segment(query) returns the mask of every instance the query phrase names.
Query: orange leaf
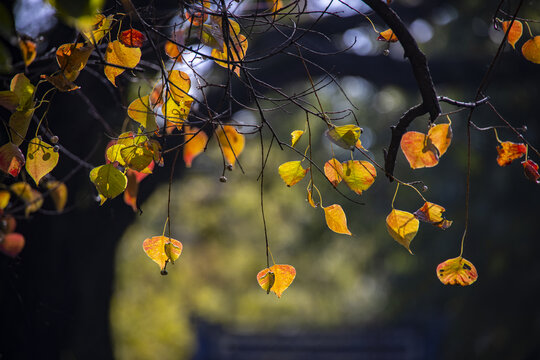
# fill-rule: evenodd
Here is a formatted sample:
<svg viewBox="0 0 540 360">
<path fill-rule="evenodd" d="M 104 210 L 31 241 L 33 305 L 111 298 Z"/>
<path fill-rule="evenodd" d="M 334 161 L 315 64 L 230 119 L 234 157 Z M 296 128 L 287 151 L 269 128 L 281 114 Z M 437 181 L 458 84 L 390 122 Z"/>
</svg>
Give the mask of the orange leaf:
<svg viewBox="0 0 540 360">
<path fill-rule="evenodd" d="M 130 68 L 136 67 L 140 60 L 141 56 L 141 52 L 140 48 L 131 48 L 124 45 L 119 41 L 117 40 L 108 44 L 105 54 L 105 61 L 112 64 Z M 125 70 L 124 68 L 109 66 L 105 65 L 104 72 L 108 80 L 116 87 L 116 77 L 123 73 Z"/>
<path fill-rule="evenodd" d="M 294 279 L 296 275 L 296 271 L 294 267 L 290 265 L 284 265 L 280 264 L 278 265 L 274 265 L 269 268 L 264 269 L 257 274 L 257 280 L 260 286 L 267 292 L 272 291 L 280 298 L 283 292 L 290 286 Z M 274 280 L 272 284 L 272 279 Z"/>
<path fill-rule="evenodd" d="M 474 265 L 469 261 L 460 256 L 460 257 L 449 259 L 438 265 L 436 272 L 437 276 L 442 283 L 446 285 L 458 285 L 465 286 L 473 284 L 478 279 L 478 274 Z"/>
<path fill-rule="evenodd" d="M 521 163 L 524 168 L 524 172 L 526 177 L 530 180 L 538 184 L 540 184 L 540 175 L 538 171 L 539 167 L 536 163 L 531 160 L 528 160 Z"/>
<path fill-rule="evenodd" d="M 9 233 L 4 236 L 0 241 L 0 252 L 1 252 L 13 258 L 17 256 L 22 250 L 24 248 L 25 242 L 23 235 L 16 233 Z"/>
<path fill-rule="evenodd" d="M 240 77 L 240 69 L 235 63 L 240 61 L 244 59 L 248 47 L 248 43 L 247 39 L 244 35 L 240 34 L 235 34 L 231 33 L 231 37 L 234 47 L 229 43 L 225 46 L 223 46 L 223 50 L 219 50 L 215 48 L 212 49 L 211 56 L 220 60 L 214 60 L 219 66 L 227 68 L 234 71 L 237 76 Z"/>
<path fill-rule="evenodd" d="M 16 178 L 25 162 L 24 156 L 20 150 L 15 144 L 9 142 L 0 147 L 0 169 L 6 173 Z"/>
<path fill-rule="evenodd" d="M 419 220 L 412 214 L 408 212 L 394 209 L 392 209 L 391 213 L 387 216 L 386 221 L 387 229 L 389 233 L 396 241 L 402 245 L 412 254 L 412 252 L 410 249 L 410 244 L 417 232 L 419 228 Z"/>
<path fill-rule="evenodd" d="M 184 139 L 185 142 L 183 150 L 183 157 L 186 167 L 191 168 L 193 159 L 203 152 L 205 148 L 208 141 L 208 137 L 205 132 L 195 127 L 191 128 L 190 126 L 186 125 L 184 127 L 185 134 Z"/>
<path fill-rule="evenodd" d="M 507 40 L 510 45 L 514 48 L 517 41 L 521 38 L 523 30 L 523 26 L 521 22 L 517 20 L 515 20 L 512 25 L 511 29 L 508 33 Z M 512 22 L 510 21 L 505 21 L 503 22 L 502 23 L 502 28 L 505 33 L 506 33 Z"/>
<path fill-rule="evenodd" d="M 154 237 L 145 239 L 143 243 L 143 248 L 145 252 L 153 261 L 157 263 L 162 271 L 163 272 L 165 268 L 167 262 L 174 262 L 180 255 L 183 248 L 182 243 L 174 239 L 163 236 L 154 236 Z"/>
<path fill-rule="evenodd" d="M 138 208 L 136 203 L 137 199 L 139 183 L 137 179 L 136 171 L 129 169 L 128 168 L 126 173 L 127 179 L 127 186 L 124 192 L 124 202 L 132 208 L 134 212 L 137 212 Z"/>
<path fill-rule="evenodd" d="M 176 45 L 178 44 L 185 45 L 185 35 L 183 29 L 178 29 L 172 34 L 171 41 L 166 41 L 164 48 L 167 55 L 172 58 L 175 59 L 179 57 L 183 51 L 183 47 Z"/>
<path fill-rule="evenodd" d="M 184 72 L 177 70 L 172 70 L 169 74 L 168 80 L 169 82 L 169 94 L 175 102 L 179 104 L 183 102 L 187 99 L 192 99 L 188 94 L 191 86 L 191 81 L 188 74 Z"/>
<path fill-rule="evenodd" d="M 341 176 L 351 190 L 360 195 L 366 190 L 374 183 L 376 175 L 376 169 L 371 163 L 367 161 L 350 160 L 343 163 L 343 168 Z"/>
<path fill-rule="evenodd" d="M 217 128 L 216 133 L 223 155 L 227 163 L 231 165 L 234 165 L 237 159 L 244 149 L 245 141 L 244 135 L 238 133 L 234 126 L 224 125 Z"/>
<path fill-rule="evenodd" d="M 307 191 L 307 198 L 308 202 L 313 208 L 317 208 L 319 204 L 314 202 L 312 195 L 312 190 L 310 187 Z"/>
<path fill-rule="evenodd" d="M 28 67 L 35 59 L 37 54 L 36 49 L 36 43 L 33 41 L 29 39 L 19 39 L 19 41 L 18 41 L 25 67 Z"/>
<path fill-rule="evenodd" d="M 46 186 L 50 193 L 53 201 L 58 212 L 62 212 L 65 207 L 67 201 L 68 191 L 66 185 L 62 182 L 53 180 L 47 182 Z"/>
<path fill-rule="evenodd" d="M 325 175 L 335 188 L 341 181 L 342 180 L 343 168 L 342 164 L 337 160 L 334 158 L 332 158 L 325 163 L 324 167 L 324 171 Z"/>
<path fill-rule="evenodd" d="M 534 38 L 530 39 L 523 44 L 522 49 L 522 53 L 523 55 L 527 60 L 537 64 L 540 64 L 540 36 L 535 36 Z"/>
<path fill-rule="evenodd" d="M 85 67 L 89 57 L 94 48 L 91 44 L 86 46 L 82 43 L 67 43 L 69 44 L 64 44 L 59 47 L 56 52 L 56 58 L 59 66 L 68 81 L 75 81 L 81 70 Z"/>
<path fill-rule="evenodd" d="M 327 225 L 329 229 L 337 233 L 343 234 L 352 235 L 347 226 L 347 221 L 346 216 L 341 206 L 337 204 L 332 205 L 327 207 L 323 207 L 324 212 Z"/>
<path fill-rule="evenodd" d="M 401 140 L 401 148 L 412 169 L 427 167 L 432 167 L 437 165 L 439 160 L 439 152 L 430 139 L 425 134 L 414 131 L 409 131 L 404 134 Z"/>
<path fill-rule="evenodd" d="M 438 150 L 439 154 L 438 153 L 439 158 L 444 155 L 450 145 L 452 139 L 453 133 L 452 134 L 451 123 L 447 124 L 439 124 L 431 127 L 428 132 L 428 138 L 431 142 Z"/>
<path fill-rule="evenodd" d="M 387 29 L 387 30 L 380 32 L 378 37 L 377 40 L 382 41 L 393 42 L 397 42 L 398 40 L 397 36 L 395 35 L 391 29 Z"/>
<path fill-rule="evenodd" d="M 301 161 L 290 161 L 280 165 L 278 169 L 279 174 L 282 179 L 286 184 L 289 187 L 294 185 L 304 178 L 304 177 L 309 169 L 310 168 L 304 169 L 301 164 Z"/>
<path fill-rule="evenodd" d="M 432 224 L 444 230 L 450 227 L 453 221 L 446 220 L 442 215 L 443 212 L 445 212 L 445 208 L 439 205 L 429 202 L 425 202 L 423 206 L 414 213 L 414 215 L 418 220 Z"/>
<path fill-rule="evenodd" d="M 521 143 L 517 144 L 512 142 L 507 141 L 505 142 L 501 142 L 497 147 L 498 156 L 497 158 L 497 162 L 501 167 L 510 164 L 514 160 L 521 158 L 527 151 L 526 145 Z"/>
<path fill-rule="evenodd" d="M 58 74 L 51 76 L 45 75 L 41 75 L 41 79 L 42 78 L 46 80 L 54 86 L 60 91 L 63 92 L 67 92 L 76 90 L 80 88 L 80 87 L 75 84 L 67 78 L 63 72 L 59 72 Z"/>
<path fill-rule="evenodd" d="M 146 38 L 144 34 L 143 34 L 139 31 L 135 29 L 127 29 L 129 30 L 122 31 L 119 36 L 118 40 L 124 45 L 128 47 L 137 47 L 139 48 L 143 46 L 144 41 L 146 41 Z"/>
</svg>

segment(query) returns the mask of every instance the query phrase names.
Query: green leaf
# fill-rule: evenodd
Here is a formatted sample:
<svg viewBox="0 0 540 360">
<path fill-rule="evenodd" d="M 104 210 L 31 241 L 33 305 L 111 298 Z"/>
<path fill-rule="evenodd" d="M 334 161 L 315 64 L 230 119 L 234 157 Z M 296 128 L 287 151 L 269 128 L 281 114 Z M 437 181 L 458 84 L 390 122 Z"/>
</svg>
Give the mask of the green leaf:
<svg viewBox="0 0 540 360">
<path fill-rule="evenodd" d="M 117 169 L 111 164 L 108 164 L 99 166 L 91 170 L 90 175 L 90 179 L 94 184 L 102 199 L 100 204 L 103 204 L 107 199 L 111 199 L 121 194 L 126 189 L 127 183 L 127 177 L 121 171 Z"/>
</svg>

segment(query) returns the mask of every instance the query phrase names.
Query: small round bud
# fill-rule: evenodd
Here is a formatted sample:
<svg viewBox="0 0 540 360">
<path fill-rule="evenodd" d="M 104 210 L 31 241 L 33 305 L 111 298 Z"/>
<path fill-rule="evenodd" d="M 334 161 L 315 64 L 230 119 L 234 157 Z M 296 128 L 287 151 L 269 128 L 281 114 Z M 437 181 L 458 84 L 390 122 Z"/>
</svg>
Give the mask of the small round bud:
<svg viewBox="0 0 540 360">
<path fill-rule="evenodd" d="M 227 182 L 227 178 L 225 176 L 221 176 L 219 179 L 219 181 L 223 183 Z"/>
<path fill-rule="evenodd" d="M 428 186 L 424 185 L 423 184 L 422 190 L 423 192 L 427 192 L 428 190 Z"/>
<path fill-rule="evenodd" d="M 522 131 L 525 132 L 528 130 L 528 127 L 525 125 L 522 126 Z"/>
<path fill-rule="evenodd" d="M 59 140 L 58 136 L 55 135 L 51 137 L 50 140 L 52 144 L 57 144 Z"/>
<path fill-rule="evenodd" d="M 227 167 L 228 170 L 231 171 L 233 170 L 233 168 L 232 164 L 228 164 Z"/>
<path fill-rule="evenodd" d="M 383 55 L 385 56 L 389 56 L 390 52 L 389 49 L 385 49 L 384 51 L 383 49 Z"/>
<path fill-rule="evenodd" d="M 53 151 L 55 152 L 59 152 L 59 147 L 60 146 L 56 145 L 53 147 Z"/>
<path fill-rule="evenodd" d="M 41 141 L 42 140 L 42 136 L 40 135 L 38 135 L 37 138 Z"/>
<path fill-rule="evenodd" d="M 160 274 L 164 276 L 169 274 L 168 273 L 165 269 L 163 270 L 161 270 Z"/>
</svg>

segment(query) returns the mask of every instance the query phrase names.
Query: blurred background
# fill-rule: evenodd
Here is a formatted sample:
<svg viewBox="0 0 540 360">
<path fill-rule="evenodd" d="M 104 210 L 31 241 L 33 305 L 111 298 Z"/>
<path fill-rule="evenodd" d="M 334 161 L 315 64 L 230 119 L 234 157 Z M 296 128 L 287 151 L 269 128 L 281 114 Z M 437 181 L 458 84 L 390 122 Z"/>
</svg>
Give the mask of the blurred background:
<svg viewBox="0 0 540 360">
<path fill-rule="evenodd" d="M 458 256 L 465 220 L 465 190 L 467 166 L 466 111 L 451 115 L 454 137 L 451 146 L 436 168 L 411 170 L 400 151 L 395 176 L 405 181 L 422 180 L 429 189 L 424 195 L 429 201 L 442 205 L 453 225 L 444 231 L 424 223 L 412 243 L 413 257 L 389 236 L 384 221 L 390 210 L 395 187 L 380 171 L 374 185 L 359 198 L 341 184 L 338 189 L 366 205 L 358 205 L 343 198 L 313 170 L 324 204 L 342 204 L 353 236 L 338 235 L 327 229 L 321 208 L 312 209 L 306 201 L 307 178 L 289 189 L 278 176 L 277 168 L 282 162 L 301 159 L 294 152 L 273 149 L 265 169 L 264 198 L 270 246 L 276 263 L 294 265 L 298 276 L 280 299 L 265 293 L 256 282 L 256 273 L 266 266 L 264 235 L 260 207 L 260 145 L 258 137 L 247 136 L 246 149 L 240 158 L 245 175 L 238 168 L 226 173 L 227 183 L 218 182 L 222 169 L 220 152 L 214 145 L 194 161 L 192 169 L 176 169 L 171 190 L 171 236 L 184 244 L 184 251 L 175 265 L 169 265 L 166 277 L 141 249 L 143 239 L 161 234 L 166 217 L 170 156 L 165 157 L 165 166 L 140 184 L 140 215 L 117 199 L 99 207 L 84 170 L 71 179 L 68 213 L 59 216 L 35 215 L 32 219 L 20 219 L 18 227 L 28 244 L 16 260 L 0 255 L 1 358 L 122 359 L 446 359 L 454 358 L 497 359 L 540 359 L 540 311 L 536 303 L 540 290 L 540 269 L 536 265 L 540 244 L 537 231 L 539 186 L 526 179 L 518 161 L 504 168 L 497 166 L 496 140 L 493 131 L 472 131 L 470 223 L 463 256 L 475 264 L 480 277 L 472 287 L 443 286 L 434 273 L 439 262 Z M 327 69 L 337 80 L 348 97 L 314 65 L 309 68 L 315 82 L 327 84 L 319 93 L 325 112 L 351 110 L 363 129 L 362 144 L 378 163 L 383 163 L 382 151 L 390 142 L 390 126 L 396 124 L 402 113 L 421 99 L 400 45 L 378 42 L 369 23 L 340 2 L 328 9 L 341 15 L 323 17 L 313 29 L 327 34 L 327 40 L 313 32 L 302 38 L 301 44 L 319 52 L 339 54 L 323 56 L 305 50 L 305 57 Z M 503 36 L 491 23 L 496 4 L 479 1 L 397 1 L 393 4 L 427 56 L 438 94 L 471 102 Z M 486 92 L 500 114 L 515 127 L 527 126 L 526 138 L 534 145 L 539 145 L 538 97 L 540 67 L 525 60 L 519 52 L 506 45 Z M 89 162 L 103 163 L 102 150 L 108 140 L 90 114 L 84 98 L 76 94 L 58 94 L 47 116 L 67 148 L 84 157 L 98 144 Z M 15 27 L 33 37 L 42 36 L 42 51 L 72 40 L 77 32 L 51 17 L 52 11 L 39 0 L 22 0 L 2 5 L 8 16 L 13 6 Z M 125 117 L 126 94 L 115 92 L 112 96 L 94 73 L 102 69 L 96 66 L 80 74 L 81 90 L 112 127 L 119 129 Z M 301 61 L 283 54 L 259 64 L 252 73 L 293 95 L 310 87 Z M 268 114 L 268 119 L 281 139 L 288 139 L 292 130 L 305 128 L 305 114 L 289 105 Z M 274 31 L 254 36 L 246 58 L 261 56 L 283 40 Z M 412 190 L 401 187 L 394 208 L 413 212 L 424 203 Z M 333 155 L 328 141 L 322 135 L 313 139 L 313 160 L 321 166 Z M 480 127 L 504 124 L 486 106 L 476 109 L 472 120 Z M 2 40 L 15 66 L 3 69 L 3 90 L 21 63 L 5 35 Z M 257 113 L 235 106 L 232 119 L 241 124 L 257 123 Z M 527 2 L 519 16 L 540 20 L 540 7 Z M 226 70 L 213 65 L 204 70 L 216 82 L 226 77 Z M 176 12 L 177 2 L 153 3 L 159 14 Z M 428 117 L 415 120 L 410 130 L 427 131 Z M 75 164 L 61 161 L 55 176 L 69 173 Z M 232 84 L 239 100 L 250 103 L 237 80 Z M 45 61 L 29 68 L 35 79 L 49 64 Z M 511 131 L 499 130 L 501 140 L 520 142 Z M 313 133 L 322 134 L 325 124 L 314 119 L 310 122 Z M 324 8 L 328 3 L 323 0 L 308 3 L 312 10 Z M 337 159 L 348 160 L 351 153 L 335 151 Z M 385 27 L 374 14 L 370 16 L 380 31 Z M 518 1 L 507 1 L 502 9 L 514 9 Z M 138 83 L 133 83 L 129 94 L 136 96 Z M 302 139 L 296 147 L 305 149 L 308 139 Z M 441 104 L 444 112 L 455 110 L 453 106 Z M 365 10 L 359 1 L 347 4 Z M 43 28 L 31 30 L 43 18 Z M 533 36 L 540 27 L 531 22 Z M 352 115 L 341 122 L 353 123 Z M 520 44 L 530 37 L 527 30 Z"/>
</svg>

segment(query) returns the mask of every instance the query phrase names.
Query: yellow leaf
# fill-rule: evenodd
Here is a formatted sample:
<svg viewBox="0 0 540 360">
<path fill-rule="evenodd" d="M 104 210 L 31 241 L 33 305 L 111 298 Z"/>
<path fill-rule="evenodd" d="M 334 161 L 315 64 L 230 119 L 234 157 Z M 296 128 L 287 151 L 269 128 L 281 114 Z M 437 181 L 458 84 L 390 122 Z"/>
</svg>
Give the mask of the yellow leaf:
<svg viewBox="0 0 540 360">
<path fill-rule="evenodd" d="M 98 44 L 103 37 L 108 34 L 112 27 L 112 23 L 114 19 L 114 15 L 110 15 L 106 17 L 101 14 L 96 14 L 93 19 L 90 25 L 80 29 L 82 34 L 89 43 L 94 45 Z"/>
<path fill-rule="evenodd" d="M 214 60 L 220 66 L 234 71 L 236 75 L 240 77 L 240 68 L 235 64 L 244 59 L 248 47 L 248 43 L 247 39 L 244 35 L 240 34 L 236 35 L 231 34 L 231 38 L 233 45 L 229 42 L 221 51 L 215 48 L 212 49 L 211 56 L 220 60 Z"/>
<path fill-rule="evenodd" d="M 54 180 L 52 181 L 48 181 L 46 185 L 47 189 L 49 190 L 56 209 L 58 212 L 62 212 L 67 202 L 68 191 L 66 185 L 62 182 Z"/>
<path fill-rule="evenodd" d="M 117 143 L 108 147 L 106 151 L 106 157 L 108 161 L 112 163 L 117 162 L 122 166 L 126 167 L 126 164 L 121 154 L 121 150 L 126 147 L 126 145 Z"/>
<path fill-rule="evenodd" d="M 179 257 L 182 251 L 183 247 L 181 242 L 177 240 L 163 236 L 156 236 L 149 238 L 145 239 L 143 243 L 143 248 L 145 252 L 154 262 L 158 264 L 162 272 L 165 268 L 166 263 L 170 261 L 173 262 Z"/>
<path fill-rule="evenodd" d="M 423 206 L 414 213 L 415 217 L 421 221 L 429 223 L 434 225 L 444 230 L 450 227 L 453 221 L 446 220 L 443 216 L 443 212 L 445 212 L 445 208 L 439 205 L 429 202 L 425 202 Z"/>
<path fill-rule="evenodd" d="M 304 169 L 301 164 L 301 161 L 290 161 L 285 163 L 284 163 L 279 166 L 278 171 L 280 176 L 286 184 L 289 187 L 294 185 L 303 179 L 309 169 Z"/>
<path fill-rule="evenodd" d="M 99 166 L 91 170 L 89 175 L 92 182 L 95 185 L 98 192 L 102 198 L 101 204 L 103 204 L 107 199 L 116 197 L 126 189 L 127 183 L 127 179 L 125 175 L 111 164 L 107 164 L 105 165 Z"/>
<path fill-rule="evenodd" d="M 183 157 L 186 167 L 191 168 L 193 159 L 203 152 L 205 148 L 208 141 L 208 137 L 205 132 L 195 127 L 191 127 L 185 124 L 184 129 L 185 134 L 184 137 Z"/>
<path fill-rule="evenodd" d="M 304 132 L 305 131 L 297 130 L 293 130 L 295 131 L 291 132 L 291 146 L 294 147 L 297 142 L 303 134 Z"/>
<path fill-rule="evenodd" d="M 391 42 L 397 42 L 398 40 L 397 36 L 395 35 L 391 29 L 387 29 L 387 30 L 380 32 L 378 37 L 377 40 Z"/>
<path fill-rule="evenodd" d="M 13 177 L 17 177 L 21 169 L 25 162 L 25 158 L 20 150 L 15 144 L 9 142 L 0 147 L 0 170 L 4 171 L 5 173 L 9 174 Z"/>
<path fill-rule="evenodd" d="M 374 182 L 376 177 L 376 169 L 371 163 L 367 161 L 350 160 L 343 163 L 343 167 L 341 175 L 349 188 L 353 191 L 359 195 L 361 195 L 363 191 L 367 190 Z"/>
<path fill-rule="evenodd" d="M 29 79 L 22 73 L 17 73 L 12 79 L 10 85 L 10 89 L 17 97 L 19 101 L 17 108 L 17 110 L 22 111 L 26 111 L 33 107 L 33 100 L 35 88 L 31 83 Z"/>
<path fill-rule="evenodd" d="M 59 66 L 68 81 L 72 82 L 77 78 L 81 70 L 85 67 L 89 57 L 94 48 L 91 44 L 86 46 L 82 43 L 67 43 L 69 44 L 64 44 L 59 47 L 56 52 L 56 58 Z"/>
<path fill-rule="evenodd" d="M 313 199 L 312 194 L 312 190 L 310 187 L 307 191 L 307 198 L 308 202 L 313 208 L 317 208 L 318 207 L 318 203 L 316 204 Z"/>
<path fill-rule="evenodd" d="M 141 50 L 137 47 L 128 47 L 123 45 L 120 41 L 116 40 L 108 44 L 105 54 L 105 61 L 111 64 L 117 65 L 129 68 L 133 68 L 136 67 L 140 60 L 141 56 Z M 105 65 L 104 73 L 111 83 L 116 87 L 116 77 L 123 73 L 126 70 L 123 68 Z"/>
<path fill-rule="evenodd" d="M 362 133 L 362 129 L 358 126 L 349 124 L 350 125 L 337 126 L 330 129 L 325 132 L 325 134 L 332 142 L 340 147 L 345 149 L 350 150 L 354 149 L 357 142 L 361 133 Z"/>
<path fill-rule="evenodd" d="M 31 140 L 28 146 L 26 164 L 26 169 L 28 173 L 35 181 L 36 185 L 39 185 L 39 181 L 46 175 L 52 171 L 56 166 L 59 160 L 59 153 L 53 150 L 53 146 L 52 146 L 36 137 Z"/>
<path fill-rule="evenodd" d="M 337 233 L 343 234 L 352 235 L 347 226 L 347 221 L 346 216 L 341 206 L 337 204 L 332 205 L 327 207 L 323 207 L 324 212 L 327 225 L 329 229 Z"/>
<path fill-rule="evenodd" d="M 126 146 L 120 149 L 121 156 L 125 162 L 126 166 L 131 169 L 139 172 L 147 168 L 154 158 L 154 153 L 150 150 L 142 146 L 136 146 Z"/>
<path fill-rule="evenodd" d="M 280 264 L 278 265 L 274 265 L 269 268 L 264 269 L 257 274 L 257 280 L 259 284 L 267 293 L 270 291 L 274 292 L 279 299 L 283 292 L 290 286 L 294 279 L 296 275 L 296 271 L 294 267 L 290 265 L 284 265 Z M 268 275 L 269 273 L 274 275 Z"/>
<path fill-rule="evenodd" d="M 336 159 L 332 158 L 325 163 L 324 167 L 324 171 L 325 175 L 335 188 L 342 180 L 343 167 L 341 163 Z"/>
<path fill-rule="evenodd" d="M 25 215 L 27 216 L 32 213 L 40 209 L 43 203 L 43 198 L 40 192 L 32 188 L 29 183 L 23 182 L 18 182 L 11 185 L 10 189 L 13 193 L 24 201 L 26 205 L 25 210 Z"/>
<path fill-rule="evenodd" d="M 183 100 L 178 103 L 176 102 L 170 97 L 162 107 L 162 112 L 165 114 L 167 126 L 167 130 L 171 128 L 172 129 L 175 127 L 180 130 L 184 122 L 188 117 L 193 99 L 187 95 Z"/>
<path fill-rule="evenodd" d="M 447 124 L 439 124 L 431 127 L 428 132 L 428 138 L 431 142 L 438 150 L 439 154 L 439 158 L 444 155 L 450 145 L 453 135 L 451 126 L 451 122 Z"/>
<path fill-rule="evenodd" d="M 0 190 L 0 210 L 4 210 L 7 206 L 11 197 L 10 192 L 6 190 Z"/>
<path fill-rule="evenodd" d="M 149 100 L 149 95 L 143 97 L 135 99 L 129 106 L 127 112 L 128 116 L 132 119 L 137 122 L 148 132 L 153 132 L 158 129 L 157 124 L 155 120 L 155 115 L 150 107 Z"/>
<path fill-rule="evenodd" d="M 412 214 L 408 212 L 394 209 L 392 209 L 391 213 L 387 216 L 386 221 L 387 229 L 389 233 L 396 241 L 402 245 L 412 254 L 412 252 L 410 249 L 410 244 L 417 232 L 419 228 L 419 220 Z"/>
<path fill-rule="evenodd" d="M 191 81 L 188 75 L 184 72 L 176 70 L 169 72 L 168 82 L 169 80 L 169 95 L 175 102 L 179 104 L 183 102 L 186 98 L 191 99 L 192 98 L 188 95 L 191 85 Z"/>
<path fill-rule="evenodd" d="M 473 284 L 478 279 L 478 274 L 474 265 L 469 261 L 460 256 L 460 257 L 449 259 L 438 265 L 436 272 L 437 276 L 442 283 L 446 285 L 458 285 L 465 286 Z"/>
<path fill-rule="evenodd" d="M 537 64 L 540 64 L 540 36 L 535 36 L 534 38 L 530 39 L 523 44 L 522 49 L 522 53 L 523 55 L 527 60 Z"/>
<path fill-rule="evenodd" d="M 507 40 L 510 45 L 515 49 L 515 45 L 520 38 L 521 38 L 523 30 L 523 26 L 521 22 L 517 20 L 515 20 L 512 25 L 511 29 L 508 33 Z M 506 33 L 512 22 L 510 21 L 505 21 L 503 22 L 502 23 L 502 28 L 505 33 Z"/>
<path fill-rule="evenodd" d="M 227 163 L 231 165 L 234 165 L 237 159 L 244 149 L 245 141 L 244 135 L 238 133 L 234 126 L 227 125 L 223 125 L 216 129 L 216 134 L 224 157 Z"/>
<path fill-rule="evenodd" d="M 63 72 L 60 72 L 55 75 L 51 76 L 45 75 L 41 75 L 41 78 L 45 79 L 54 86 L 60 91 L 63 92 L 67 92 L 76 90 L 80 88 L 80 87 L 75 84 L 67 78 Z"/>
<path fill-rule="evenodd" d="M 19 41 L 18 41 L 25 67 L 28 67 L 35 59 L 37 54 L 36 49 L 36 43 L 33 41 L 29 39 L 19 39 Z"/>
</svg>

